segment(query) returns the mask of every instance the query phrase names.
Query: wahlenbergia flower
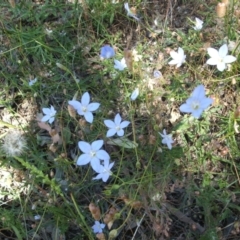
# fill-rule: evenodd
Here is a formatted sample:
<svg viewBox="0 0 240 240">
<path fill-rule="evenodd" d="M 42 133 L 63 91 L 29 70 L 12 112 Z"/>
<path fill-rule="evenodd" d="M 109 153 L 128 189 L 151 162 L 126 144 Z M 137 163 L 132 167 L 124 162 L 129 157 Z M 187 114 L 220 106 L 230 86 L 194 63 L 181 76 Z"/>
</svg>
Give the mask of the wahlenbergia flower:
<svg viewBox="0 0 240 240">
<path fill-rule="evenodd" d="M 185 61 L 186 57 L 186 55 L 184 55 L 184 51 L 180 46 L 178 49 L 178 52 L 174 51 L 171 51 L 170 54 L 173 59 L 174 60 L 172 60 L 167 64 L 172 65 L 176 65 L 176 68 L 180 67 Z"/>
<path fill-rule="evenodd" d="M 202 29 L 203 25 L 203 21 L 196 17 L 195 20 L 195 26 L 193 27 L 195 31 L 196 29 L 197 31 Z"/>
<path fill-rule="evenodd" d="M 154 78 L 161 78 L 162 77 L 162 73 L 158 70 L 154 70 L 153 75 Z"/>
<path fill-rule="evenodd" d="M 162 143 L 167 145 L 167 146 L 171 151 L 172 147 L 172 143 L 174 142 L 172 139 L 172 134 L 167 134 L 165 128 L 163 131 L 163 134 L 159 132 L 159 133 L 163 139 L 162 138 Z"/>
<path fill-rule="evenodd" d="M 33 78 L 35 79 L 30 80 L 28 84 L 30 85 L 28 86 L 30 86 L 34 85 L 37 81 L 37 78 Z"/>
<path fill-rule="evenodd" d="M 95 234 L 96 233 L 102 233 L 102 228 L 103 230 L 105 226 L 106 225 L 102 223 L 102 225 L 99 221 L 95 221 L 95 223 L 92 227 L 92 228 Z"/>
<path fill-rule="evenodd" d="M 115 62 L 114 67 L 114 68 L 120 71 L 122 71 L 126 68 L 127 68 L 126 62 L 124 57 L 123 59 L 122 57 L 121 61 L 119 61 L 115 59 L 114 60 L 114 64 Z"/>
<path fill-rule="evenodd" d="M 128 3 L 124 3 L 124 7 L 127 12 L 127 16 L 132 17 L 138 21 L 141 20 L 136 16 L 137 15 L 133 13 L 129 7 L 129 4 Z"/>
<path fill-rule="evenodd" d="M 41 120 L 43 122 L 47 122 L 47 120 L 50 124 L 55 120 L 55 116 L 57 112 L 52 105 L 50 108 L 43 108 L 42 110 L 45 115 Z"/>
<path fill-rule="evenodd" d="M 117 132 L 117 135 L 121 137 L 122 136 L 124 135 L 124 131 L 123 128 L 126 128 L 130 123 L 129 121 L 125 121 L 121 122 L 122 120 L 121 116 L 118 114 L 117 114 L 114 119 L 114 121 L 110 120 L 104 120 L 104 123 L 109 129 L 106 136 L 109 137 L 110 137 L 116 134 Z"/>
<path fill-rule="evenodd" d="M 201 116 L 202 112 L 206 109 L 213 103 L 213 99 L 205 97 L 205 90 L 203 85 L 200 85 L 195 88 L 190 97 L 186 101 L 186 103 L 182 104 L 180 107 L 180 111 L 183 112 L 187 113 L 191 113 L 193 117 L 198 118 Z"/>
<path fill-rule="evenodd" d="M 109 164 L 109 161 L 104 161 L 104 165 L 100 165 L 99 169 L 96 171 L 98 174 L 97 176 L 92 179 L 95 180 L 102 179 L 103 182 L 106 182 L 110 176 L 111 174 L 112 176 L 111 168 L 113 167 L 114 163 L 114 162 Z"/>
<path fill-rule="evenodd" d="M 219 51 L 213 48 L 209 48 L 207 49 L 208 53 L 209 54 L 211 58 L 207 60 L 207 62 L 206 63 L 210 65 L 217 65 L 217 69 L 220 71 L 222 71 L 226 69 L 226 64 L 232 63 L 232 62 L 236 61 L 236 57 L 229 55 L 227 55 L 228 51 L 228 49 L 227 44 L 225 44 L 220 47 Z"/>
<path fill-rule="evenodd" d="M 135 101 L 139 94 L 139 90 L 137 87 L 132 93 L 130 97 L 132 101 Z"/>
<path fill-rule="evenodd" d="M 87 122 L 92 123 L 93 121 L 93 116 L 92 112 L 98 109 L 100 105 L 99 103 L 90 103 L 90 96 L 88 92 L 86 92 L 82 95 L 81 102 L 74 100 L 68 101 L 69 105 L 70 105 L 76 110 L 79 115 L 84 116 Z"/>
<path fill-rule="evenodd" d="M 113 48 L 109 45 L 106 45 L 102 47 L 100 53 L 100 57 L 104 59 L 107 59 L 112 57 L 115 56 L 115 52 Z"/>
<path fill-rule="evenodd" d="M 99 168 L 100 170 L 101 163 L 100 165 L 100 160 L 108 161 L 109 162 L 110 157 L 108 153 L 104 150 L 99 149 L 103 146 L 103 140 L 98 140 L 96 141 L 95 141 L 90 144 L 84 141 L 79 141 L 78 143 L 79 149 L 84 153 L 80 155 L 77 161 L 77 165 L 81 165 L 80 166 L 88 164 L 90 161 L 91 167 L 92 167 L 94 171 L 98 172 Z"/>
</svg>

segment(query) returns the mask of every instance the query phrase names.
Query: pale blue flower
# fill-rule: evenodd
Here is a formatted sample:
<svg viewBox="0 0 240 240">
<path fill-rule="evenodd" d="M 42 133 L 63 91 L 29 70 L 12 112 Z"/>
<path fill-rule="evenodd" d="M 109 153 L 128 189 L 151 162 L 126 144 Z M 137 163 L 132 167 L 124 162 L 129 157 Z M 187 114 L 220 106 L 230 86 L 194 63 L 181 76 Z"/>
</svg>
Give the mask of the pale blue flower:
<svg viewBox="0 0 240 240">
<path fill-rule="evenodd" d="M 30 80 L 28 84 L 30 85 L 28 86 L 32 86 L 37 82 L 37 78 L 33 78 L 35 79 Z"/>
<path fill-rule="evenodd" d="M 81 102 L 74 100 L 68 102 L 69 104 L 70 105 L 76 110 L 78 114 L 84 116 L 87 122 L 92 123 L 93 121 L 93 116 L 92 112 L 98 109 L 100 105 L 99 103 L 90 103 L 90 96 L 88 92 L 86 92 L 82 95 Z"/>
<path fill-rule="evenodd" d="M 131 123 L 128 121 L 122 121 L 121 115 L 117 114 L 114 119 L 114 121 L 110 120 L 104 120 L 104 123 L 109 129 L 106 136 L 109 137 L 110 137 L 116 134 L 116 132 L 119 137 L 120 135 L 120 137 L 124 135 L 124 132 L 123 128 L 125 128 Z"/>
<path fill-rule="evenodd" d="M 190 97 L 186 101 L 186 103 L 182 104 L 180 107 L 180 111 L 183 112 L 187 113 L 191 113 L 193 117 L 198 118 L 201 116 L 202 112 L 206 109 L 213 103 L 213 99 L 209 98 L 205 96 L 205 90 L 203 85 L 200 85 L 195 88 Z"/>
<path fill-rule="evenodd" d="M 107 59 L 112 57 L 115 56 L 115 52 L 113 48 L 109 45 L 106 45 L 101 48 L 100 57 L 104 59 Z"/>
<path fill-rule="evenodd" d="M 103 182 L 106 182 L 110 176 L 111 174 L 112 176 L 111 168 L 113 167 L 114 163 L 114 162 L 109 164 L 109 161 L 104 161 L 104 165 L 100 165 L 99 169 L 96 171 L 98 174 L 97 176 L 92 179 L 95 180 L 102 179 Z"/>
<path fill-rule="evenodd" d="M 130 97 L 132 101 L 135 101 L 139 94 L 139 90 L 137 87 L 132 93 Z"/>
<path fill-rule="evenodd" d="M 47 122 L 47 120 L 50 124 L 53 123 L 54 119 L 55 121 L 55 116 L 57 112 L 52 105 L 50 108 L 43 108 L 42 110 L 45 115 L 41 120 L 43 122 Z"/>
<path fill-rule="evenodd" d="M 159 133 L 163 139 L 162 138 L 162 143 L 167 145 L 170 150 L 172 149 L 172 143 L 174 143 L 174 141 L 172 139 L 172 134 L 167 134 L 165 128 L 163 131 L 163 134 L 159 132 Z"/>
<path fill-rule="evenodd" d="M 154 70 L 153 74 L 154 78 L 161 78 L 162 77 L 162 73 L 158 70 Z"/>
<path fill-rule="evenodd" d="M 103 230 L 105 226 L 106 225 L 102 223 L 102 225 L 99 221 L 95 221 L 95 223 L 92 227 L 92 228 L 95 234 L 96 233 L 102 233 L 102 228 Z"/>
<path fill-rule="evenodd" d="M 79 141 L 78 143 L 79 149 L 84 153 L 80 155 L 77 161 L 77 165 L 81 165 L 80 166 L 90 163 L 94 171 L 98 172 L 100 168 L 101 165 L 100 160 L 104 160 L 104 162 L 109 162 L 110 157 L 108 153 L 104 150 L 100 149 L 103 145 L 103 140 L 99 140 L 95 141 L 90 144 L 84 141 Z"/>
</svg>

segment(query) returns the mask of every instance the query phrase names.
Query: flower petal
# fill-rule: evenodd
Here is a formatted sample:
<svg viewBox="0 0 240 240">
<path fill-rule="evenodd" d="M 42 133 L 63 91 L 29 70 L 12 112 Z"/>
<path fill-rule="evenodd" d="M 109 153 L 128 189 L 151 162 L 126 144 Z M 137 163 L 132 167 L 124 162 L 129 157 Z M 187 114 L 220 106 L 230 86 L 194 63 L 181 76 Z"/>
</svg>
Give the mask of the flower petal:
<svg viewBox="0 0 240 240">
<path fill-rule="evenodd" d="M 51 113 L 51 110 L 48 108 L 44 108 L 42 109 L 43 113 L 47 115 Z"/>
<path fill-rule="evenodd" d="M 217 65 L 219 61 L 215 58 L 211 58 L 207 60 L 206 64 L 213 65 Z"/>
<path fill-rule="evenodd" d="M 81 109 L 81 105 L 82 106 L 80 102 L 75 100 L 71 100 L 73 101 L 68 101 L 68 104 L 72 106 L 75 110 L 77 110 Z"/>
<path fill-rule="evenodd" d="M 86 121 L 90 123 L 94 122 L 93 121 L 93 114 L 90 112 L 85 112 L 84 115 Z"/>
<path fill-rule="evenodd" d="M 94 141 L 91 145 L 91 149 L 94 151 L 97 151 L 102 147 L 104 142 L 102 141 L 104 140 L 98 140 Z"/>
<path fill-rule="evenodd" d="M 203 111 L 200 107 L 199 109 L 192 111 L 192 116 L 193 116 L 198 119 L 201 115 Z"/>
<path fill-rule="evenodd" d="M 224 71 L 226 68 L 226 64 L 223 62 L 219 62 L 217 65 L 217 69 L 220 71 Z"/>
<path fill-rule="evenodd" d="M 115 125 L 118 126 L 120 125 L 122 119 L 120 115 L 121 114 L 117 114 L 114 119 Z"/>
<path fill-rule="evenodd" d="M 207 51 L 211 58 L 213 58 L 218 59 L 219 57 L 219 53 L 216 49 L 212 48 L 207 48 Z"/>
<path fill-rule="evenodd" d="M 120 125 L 121 128 L 125 128 L 131 123 L 128 121 L 123 121 Z"/>
<path fill-rule="evenodd" d="M 108 130 L 106 136 L 107 137 L 111 137 L 115 135 L 117 131 L 115 128 L 112 128 Z"/>
<path fill-rule="evenodd" d="M 85 92 L 82 96 L 81 101 L 81 103 L 83 106 L 87 106 L 89 104 L 90 100 L 90 96 L 88 92 Z"/>
<path fill-rule="evenodd" d="M 104 150 L 100 150 L 96 152 L 96 157 L 102 160 L 109 160 L 110 158 L 109 154 Z"/>
<path fill-rule="evenodd" d="M 224 62 L 227 63 L 231 63 L 235 61 L 236 61 L 236 57 L 229 55 L 228 55 L 224 58 Z"/>
<path fill-rule="evenodd" d="M 213 99 L 209 98 L 204 98 L 206 99 L 202 100 L 200 105 L 203 110 L 204 110 L 210 106 L 213 102 Z"/>
<path fill-rule="evenodd" d="M 219 50 L 219 55 L 222 59 L 223 58 L 227 55 L 228 51 L 228 49 L 227 44 L 225 44 L 221 46 Z"/>
<path fill-rule="evenodd" d="M 97 157 L 94 157 L 92 158 L 90 163 L 92 168 L 95 172 L 99 172 L 101 166 L 100 161 Z"/>
<path fill-rule="evenodd" d="M 52 124 L 55 118 L 54 117 L 50 117 L 52 118 L 49 118 L 49 123 Z"/>
<path fill-rule="evenodd" d="M 122 137 L 124 135 L 124 131 L 125 130 L 121 129 L 117 131 L 117 135 L 120 137 Z"/>
<path fill-rule="evenodd" d="M 111 120 L 104 120 L 104 124 L 109 128 L 115 128 L 116 126 L 116 124 Z"/>
<path fill-rule="evenodd" d="M 182 104 L 179 109 L 180 109 L 181 112 L 190 113 L 192 112 L 192 109 L 190 105 L 186 104 Z"/>
<path fill-rule="evenodd" d="M 41 122 L 47 122 L 50 118 L 50 116 L 49 115 L 45 115 L 41 120 Z"/>
<path fill-rule="evenodd" d="M 102 180 L 103 182 L 107 182 L 108 179 L 110 175 L 107 171 L 106 173 L 102 174 Z"/>
<path fill-rule="evenodd" d="M 84 153 L 88 153 L 87 154 L 91 151 L 91 145 L 88 143 L 84 141 L 79 141 L 78 144 L 79 149 Z"/>
<path fill-rule="evenodd" d="M 90 112 L 94 111 L 98 109 L 100 105 L 99 103 L 90 103 L 87 107 L 87 111 L 91 111 Z"/>
<path fill-rule="evenodd" d="M 91 158 L 89 154 L 84 154 L 80 155 L 77 161 L 77 165 L 81 166 L 84 165 L 88 164 L 91 160 Z"/>
<path fill-rule="evenodd" d="M 205 97 L 205 89 L 203 85 L 198 85 L 193 91 L 191 95 L 191 97 L 195 98 L 200 99 Z"/>
</svg>

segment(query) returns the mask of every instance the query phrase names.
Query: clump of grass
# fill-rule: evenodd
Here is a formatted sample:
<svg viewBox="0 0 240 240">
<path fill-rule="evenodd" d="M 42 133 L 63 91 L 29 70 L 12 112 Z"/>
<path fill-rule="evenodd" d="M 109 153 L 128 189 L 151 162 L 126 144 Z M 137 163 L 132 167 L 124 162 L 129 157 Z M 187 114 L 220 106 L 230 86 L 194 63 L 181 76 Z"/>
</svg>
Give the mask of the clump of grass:
<svg viewBox="0 0 240 240">
<path fill-rule="evenodd" d="M 161 3 L 135 1 L 129 2 L 131 14 L 127 14 L 121 2 L 96 1 L 55 1 L 39 3 L 27 2 L 13 4 L 1 3 L 1 77 L 0 81 L 4 89 L 0 100 L 1 122 L 1 138 L 13 126 L 24 131 L 25 137 L 19 132 L 9 132 L 1 141 L 1 174 L 10 184 L 1 183 L 1 202 L 3 210 L 0 218 L 4 236 L 21 239 L 61 239 L 159 239 L 177 238 L 181 235 L 184 239 L 239 238 L 239 222 L 235 219 L 239 214 L 238 200 L 239 194 L 239 117 L 237 113 L 238 105 L 239 58 L 237 33 L 238 21 L 236 13 L 240 7 L 237 2 L 231 2 L 225 18 L 215 18 L 215 3 L 201 1 L 177 2 L 172 6 L 168 0 Z M 203 85 L 207 96 L 214 100 L 213 105 L 201 114 L 199 119 L 180 112 L 179 108 L 198 85 Z M 205 63 L 209 57 L 206 50 L 210 47 L 217 49 L 232 40 L 236 47 L 229 53 L 238 59 L 222 73 L 214 66 L 209 66 Z M 96 173 L 89 164 L 76 165 L 78 160 L 102 150 L 106 151 L 111 158 L 102 163 L 101 171 Z M 115 70 L 113 58 L 100 60 L 100 48 L 107 44 L 113 47 L 116 54 L 114 59 L 120 60 L 125 58 L 127 68 L 122 71 Z M 100 107 L 93 112 L 93 122 L 85 114 L 90 109 L 83 109 L 80 115 L 76 111 L 80 103 L 84 105 L 82 97 L 88 91 L 91 102 L 100 103 Z M 180 46 L 186 56 L 178 68 L 169 65 L 173 50 L 177 51 Z M 41 122 L 42 109 L 53 106 L 57 113 L 50 124 Z M 116 122 L 105 125 L 106 120 L 113 120 L 118 113 L 124 121 L 130 121 L 122 136 L 120 123 Z M 83 150 L 83 144 L 97 141 L 104 140 L 101 149 Z M 203 28 L 197 31 L 193 29 L 195 16 L 203 20 Z M 108 130 L 116 128 L 115 135 L 110 137 L 105 136 Z M 131 94 L 136 88 L 140 90 L 137 98 L 131 99 Z M 98 233 L 93 233 L 102 223 L 106 226 Z M 77 105 L 71 106 L 72 100 L 79 101 Z M 105 178 L 94 179 L 99 174 Z M 12 184 L 20 180 L 22 184 Z M 36 82 L 29 84 L 36 77 Z M 81 140 L 82 147 L 77 146 Z M 7 168 L 11 174 L 6 175 Z M 158 71 L 158 76 L 152 76 Z"/>
</svg>

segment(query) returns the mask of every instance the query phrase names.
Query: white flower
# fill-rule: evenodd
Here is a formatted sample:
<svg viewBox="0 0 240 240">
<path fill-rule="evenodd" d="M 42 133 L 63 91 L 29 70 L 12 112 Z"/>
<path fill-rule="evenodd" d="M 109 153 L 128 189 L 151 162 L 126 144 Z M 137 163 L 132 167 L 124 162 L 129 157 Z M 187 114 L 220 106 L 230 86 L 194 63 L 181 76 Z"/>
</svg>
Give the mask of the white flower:
<svg viewBox="0 0 240 240">
<path fill-rule="evenodd" d="M 91 166 L 93 169 L 93 170 L 97 172 L 99 169 L 101 165 L 100 162 L 100 160 L 108 161 L 109 162 L 110 157 L 108 153 L 104 150 L 100 150 L 100 149 L 103 145 L 103 140 L 98 140 L 93 142 L 92 141 L 91 145 L 88 143 L 83 141 L 79 141 L 78 143 L 79 149 L 84 153 L 80 155 L 77 161 L 77 165 L 81 165 L 80 166 L 88 164 L 90 161 Z"/>
<path fill-rule="evenodd" d="M 192 113 L 192 116 L 196 117 L 194 118 L 199 118 L 204 110 L 210 106 L 213 102 L 213 99 L 205 97 L 205 90 L 203 85 L 200 85 L 195 88 L 190 97 L 186 101 L 186 103 L 182 104 L 180 107 L 180 111 L 183 112 L 188 113 Z"/>
<path fill-rule="evenodd" d="M 42 110 L 45 115 L 41 120 L 43 122 L 47 122 L 47 120 L 50 124 L 55 120 L 55 116 L 57 112 L 52 105 L 50 108 L 43 108 Z"/>
<path fill-rule="evenodd" d="M 110 120 L 104 120 L 104 123 L 109 129 L 106 136 L 109 137 L 110 137 L 116 134 L 117 132 L 117 135 L 121 137 L 122 136 L 124 135 L 124 131 L 123 128 L 126 128 L 130 123 L 129 121 L 125 121 L 121 122 L 122 120 L 121 116 L 118 114 L 117 114 L 114 119 L 114 121 Z"/>
<path fill-rule="evenodd" d="M 136 16 L 131 10 L 129 7 L 128 3 L 124 3 L 124 7 L 127 12 L 127 16 L 128 16 L 132 17 L 138 21 L 141 20 L 137 17 Z"/>
<path fill-rule="evenodd" d="M 41 216 L 39 215 L 35 215 L 34 218 L 35 221 L 37 221 L 41 219 Z"/>
<path fill-rule="evenodd" d="M 132 101 L 135 101 L 139 94 L 139 90 L 137 87 L 132 93 L 130 98 L 131 98 Z"/>
<path fill-rule="evenodd" d="M 9 131 L 4 138 L 4 141 L 1 147 L 7 156 L 12 156 L 12 157 L 21 155 L 27 147 L 26 139 L 24 137 L 21 132 L 14 130 L 13 131 Z"/>
<path fill-rule="evenodd" d="M 185 61 L 186 55 L 184 55 L 184 52 L 182 48 L 180 46 L 178 49 L 178 52 L 174 51 L 171 51 L 170 54 L 173 59 L 174 60 L 172 60 L 167 64 L 172 65 L 176 65 L 176 68 L 180 67 Z"/>
<path fill-rule="evenodd" d="M 37 78 L 33 78 L 35 79 L 29 81 L 29 86 L 30 86 L 34 85 L 37 81 Z"/>
<path fill-rule="evenodd" d="M 109 165 L 109 161 L 105 161 L 104 164 L 105 165 L 100 165 L 99 169 L 96 171 L 98 174 L 97 176 L 93 178 L 93 180 L 100 179 L 102 179 L 103 182 L 106 182 L 108 179 L 111 174 L 112 176 L 111 168 L 113 167 L 114 163 L 114 162 L 110 164 Z"/>
<path fill-rule="evenodd" d="M 195 31 L 196 30 L 201 30 L 203 26 L 201 25 L 203 25 L 203 21 L 196 17 L 195 19 L 196 23 L 195 21 L 195 27 L 193 27 Z"/>
<path fill-rule="evenodd" d="M 92 228 L 95 234 L 96 233 L 102 233 L 102 229 L 104 229 L 105 225 L 106 224 L 102 224 L 98 221 L 95 221 L 95 223 L 92 227 Z"/>
<path fill-rule="evenodd" d="M 172 147 L 172 143 L 174 142 L 172 139 L 172 134 L 167 134 L 165 128 L 163 131 L 163 134 L 159 133 L 162 137 L 163 139 L 162 138 L 162 143 L 167 145 L 167 146 L 171 151 Z"/>
<path fill-rule="evenodd" d="M 115 62 L 114 67 L 114 68 L 120 71 L 122 71 L 126 68 L 127 68 L 126 62 L 124 57 L 123 59 L 122 57 L 121 61 L 119 61 L 115 59 L 114 60 L 114 64 Z"/>
<path fill-rule="evenodd" d="M 93 121 L 93 116 L 92 112 L 98 109 L 100 105 L 99 103 L 90 103 L 90 96 L 88 92 L 86 92 L 82 95 L 81 102 L 74 100 L 68 102 L 69 104 L 70 105 L 76 110 L 78 114 L 84 116 L 87 122 L 92 123 Z"/>
<path fill-rule="evenodd" d="M 217 65 L 217 69 L 220 71 L 224 71 L 222 70 L 226 69 L 226 64 L 232 63 L 232 62 L 236 61 L 236 57 L 229 55 L 227 55 L 228 51 L 228 48 L 226 44 L 225 44 L 220 47 L 219 51 L 213 48 L 209 48 L 207 49 L 208 53 L 209 54 L 211 58 L 207 60 L 207 62 L 206 63 L 210 65 Z"/>
</svg>

